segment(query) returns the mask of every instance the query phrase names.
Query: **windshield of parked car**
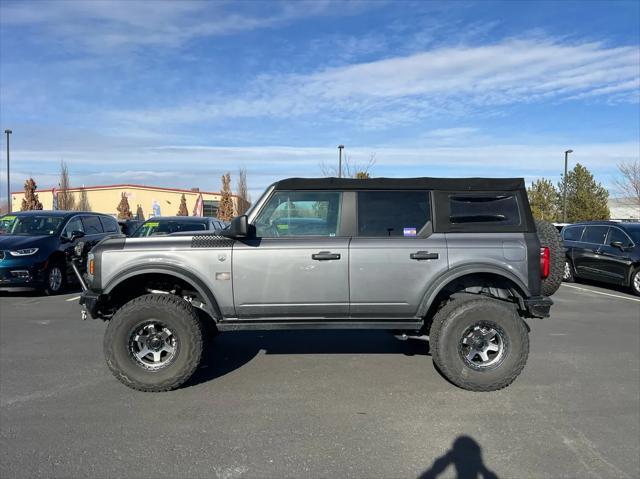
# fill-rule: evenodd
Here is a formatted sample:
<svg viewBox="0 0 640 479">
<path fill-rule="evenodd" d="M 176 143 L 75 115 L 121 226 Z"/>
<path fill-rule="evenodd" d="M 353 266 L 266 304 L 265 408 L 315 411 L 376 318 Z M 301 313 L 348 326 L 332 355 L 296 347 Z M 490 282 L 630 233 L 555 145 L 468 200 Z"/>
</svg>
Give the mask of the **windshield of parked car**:
<svg viewBox="0 0 640 479">
<path fill-rule="evenodd" d="M 16 216 L 12 215 L 7 215 L 0 217 L 0 234 L 8 234 L 9 230 L 10 230 L 13 223 L 16 218 Z"/>
<path fill-rule="evenodd" d="M 26 215 L 24 216 L 15 216 L 5 234 L 14 235 L 30 236 L 47 235 L 56 235 L 65 219 L 59 216 L 35 215 Z M 6 216 L 2 218 L 5 220 Z"/>
<path fill-rule="evenodd" d="M 202 222 L 171 220 L 159 220 L 155 221 L 148 221 L 142 224 L 131 237 L 143 237 L 163 235 L 179 232 L 201 231 L 207 229 L 207 222 Z"/>
</svg>

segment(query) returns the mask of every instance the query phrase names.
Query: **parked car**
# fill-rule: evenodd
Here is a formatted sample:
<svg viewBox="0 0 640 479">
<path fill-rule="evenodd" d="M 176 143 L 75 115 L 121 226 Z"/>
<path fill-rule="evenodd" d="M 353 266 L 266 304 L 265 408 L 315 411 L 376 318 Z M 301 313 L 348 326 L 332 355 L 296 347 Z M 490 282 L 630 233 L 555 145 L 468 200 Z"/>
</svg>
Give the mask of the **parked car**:
<svg viewBox="0 0 640 479">
<path fill-rule="evenodd" d="M 1 217 L 0 218 L 0 235 L 5 234 L 6 234 L 15 219 L 15 215 L 8 214 Z"/>
<path fill-rule="evenodd" d="M 143 222 L 142 220 L 132 219 L 126 220 L 117 220 L 120 227 L 121 232 L 126 236 L 132 236 L 133 234 Z"/>
<path fill-rule="evenodd" d="M 89 212 L 35 210 L 15 213 L 9 229 L 0 238 L 0 289 L 29 288 L 41 289 L 48 294 L 57 294 L 63 291 L 69 281 L 75 281 L 75 276 L 69 262 L 73 256 L 86 256 L 87 251 L 100 240 L 109 235 L 120 235 L 120 230 L 117 222 L 112 216 Z"/>
<path fill-rule="evenodd" d="M 511 384 L 523 369 L 529 352 L 528 327 L 523 318 L 548 317 L 552 302 L 550 297 L 561 284 L 564 253 L 559 234 L 553 224 L 533 221 L 523 179 L 450 179 L 432 178 L 386 179 L 290 178 L 271 185 L 247 215 L 236 217 L 228 228 L 212 232 L 201 231 L 161 237 L 105 239 L 89 253 L 88 288 L 82 295 L 83 314 L 109 321 L 104 338 L 105 360 L 115 377 L 131 388 L 147 391 L 164 391 L 180 387 L 199 366 L 207 331 L 274 329 L 384 329 L 429 335 L 433 360 L 445 377 L 462 388 L 479 391 L 497 390 Z M 139 230 L 144 237 L 153 228 L 148 223 Z"/>
<path fill-rule="evenodd" d="M 562 231 L 562 235 L 566 250 L 566 258 L 564 268 L 563 280 L 570 282 L 577 278 L 584 278 L 629 287 L 633 293 L 640 296 L 640 223 L 599 221 L 579 223 L 566 226 Z"/>
<path fill-rule="evenodd" d="M 212 231 L 222 229 L 227 225 L 216 218 L 206 217 L 172 216 L 162 217 L 154 217 L 143 222 L 131 236 L 138 237 L 159 236 L 182 232 L 205 231 Z"/>
</svg>

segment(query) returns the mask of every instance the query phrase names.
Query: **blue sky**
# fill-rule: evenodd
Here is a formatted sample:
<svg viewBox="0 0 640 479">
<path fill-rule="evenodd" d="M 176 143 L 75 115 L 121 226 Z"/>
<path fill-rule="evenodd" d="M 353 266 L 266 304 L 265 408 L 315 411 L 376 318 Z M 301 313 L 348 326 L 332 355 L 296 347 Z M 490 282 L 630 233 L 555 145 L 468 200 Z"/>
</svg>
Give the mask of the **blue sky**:
<svg viewBox="0 0 640 479">
<path fill-rule="evenodd" d="M 12 190 L 20 190 L 26 177 L 33 176 L 42 188 L 56 185 L 60 160 L 68 162 L 73 184 L 141 183 L 162 186 L 218 190 L 222 173 L 246 166 L 252 196 L 281 176 L 320 176 L 323 166 L 337 163 L 337 145 L 343 143 L 352 162 L 361 165 L 374 158 L 374 176 L 521 176 L 530 180 L 544 175 L 558 181 L 566 148 L 575 149 L 571 161 L 586 164 L 604 184 L 612 186 L 618 162 L 638 159 L 640 146 L 640 2 L 384 2 L 284 2 L 54 1 L 1 1 L 0 6 L 0 128 L 12 128 Z M 2 153 L 2 194 L 6 182 Z"/>
</svg>

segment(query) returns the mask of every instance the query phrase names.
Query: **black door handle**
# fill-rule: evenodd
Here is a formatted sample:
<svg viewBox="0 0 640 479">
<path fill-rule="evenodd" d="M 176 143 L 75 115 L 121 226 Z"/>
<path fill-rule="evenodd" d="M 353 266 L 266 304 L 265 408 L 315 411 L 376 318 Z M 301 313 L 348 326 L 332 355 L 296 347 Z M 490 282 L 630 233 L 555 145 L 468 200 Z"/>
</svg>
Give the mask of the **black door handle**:
<svg viewBox="0 0 640 479">
<path fill-rule="evenodd" d="M 329 260 L 339 260 L 341 257 L 341 255 L 337 253 L 332 253 L 328 251 L 322 251 L 311 255 L 313 260 L 316 260 L 320 261 Z"/>
<path fill-rule="evenodd" d="M 438 253 L 430 253 L 427 251 L 417 251 L 419 252 L 412 253 L 410 254 L 410 258 L 416 260 L 427 260 L 436 259 L 440 258 Z"/>
</svg>

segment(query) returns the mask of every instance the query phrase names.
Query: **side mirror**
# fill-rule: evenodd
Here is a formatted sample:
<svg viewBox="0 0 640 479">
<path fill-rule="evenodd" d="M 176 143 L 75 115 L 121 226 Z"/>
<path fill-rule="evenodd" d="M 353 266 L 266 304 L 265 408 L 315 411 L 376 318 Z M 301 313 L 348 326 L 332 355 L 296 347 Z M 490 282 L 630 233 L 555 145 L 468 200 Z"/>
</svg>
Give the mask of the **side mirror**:
<svg viewBox="0 0 640 479">
<path fill-rule="evenodd" d="M 244 215 L 233 218 L 228 228 L 223 230 L 222 234 L 227 237 L 234 238 L 244 238 L 248 236 L 249 232 L 248 217 Z"/>
<path fill-rule="evenodd" d="M 622 242 L 620 241 L 612 241 L 610 244 L 610 246 L 617 248 L 621 250 L 625 249 L 624 248 L 624 246 Z"/>
<path fill-rule="evenodd" d="M 85 236 L 85 232 L 76 230 L 71 233 L 70 241 L 72 242 Z"/>
</svg>

